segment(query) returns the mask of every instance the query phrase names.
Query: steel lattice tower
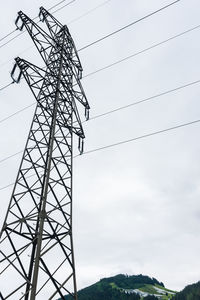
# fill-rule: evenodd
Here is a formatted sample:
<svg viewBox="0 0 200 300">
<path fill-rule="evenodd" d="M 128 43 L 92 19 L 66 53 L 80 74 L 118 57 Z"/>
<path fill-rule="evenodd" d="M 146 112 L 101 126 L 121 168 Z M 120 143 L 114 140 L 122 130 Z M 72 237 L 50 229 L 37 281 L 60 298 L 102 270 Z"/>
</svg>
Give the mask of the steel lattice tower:
<svg viewBox="0 0 200 300">
<path fill-rule="evenodd" d="M 26 29 L 38 50 L 45 64 L 45 68 L 40 68 L 18 57 L 11 75 L 15 82 L 19 82 L 21 77 L 24 77 L 37 101 L 36 108 L 25 149 L 1 233 L 0 256 L 0 299 L 22 299 L 26 300 L 43 299 L 65 299 L 63 295 L 70 295 L 72 299 L 77 299 L 77 293 L 72 234 L 72 177 L 73 135 L 77 135 L 79 139 L 79 151 L 83 152 L 83 144 L 84 134 L 77 107 L 78 102 L 85 107 L 85 115 L 88 120 L 89 105 L 80 82 L 82 74 L 82 69 L 73 40 L 67 27 L 60 24 L 48 11 L 41 7 L 39 15 L 40 19 L 47 27 L 47 33 L 20 10 L 15 24 L 19 30 Z M 12 283 L 10 277 L 15 278 Z"/>
</svg>

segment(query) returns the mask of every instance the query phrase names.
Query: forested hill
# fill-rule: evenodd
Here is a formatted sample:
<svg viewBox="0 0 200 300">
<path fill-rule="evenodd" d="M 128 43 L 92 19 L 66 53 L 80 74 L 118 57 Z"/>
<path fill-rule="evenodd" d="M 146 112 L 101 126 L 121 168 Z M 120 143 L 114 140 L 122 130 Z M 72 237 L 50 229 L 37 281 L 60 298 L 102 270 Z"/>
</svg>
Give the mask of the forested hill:
<svg viewBox="0 0 200 300">
<path fill-rule="evenodd" d="M 78 292 L 78 299 L 81 300 L 139 300 L 143 299 L 148 300 L 156 300 L 160 299 L 165 300 L 171 299 L 175 294 L 175 292 L 166 289 L 163 283 L 158 281 L 154 278 L 151 278 L 147 276 L 140 275 L 136 275 L 130 276 L 121 274 L 113 277 L 105 278 L 102 279 L 98 282 L 88 287 L 83 289 Z M 69 296 L 66 296 L 65 299 L 69 300 L 73 299 Z"/>
<path fill-rule="evenodd" d="M 114 282 L 118 287 L 125 289 L 132 289 L 137 288 L 143 285 L 144 284 L 148 284 L 155 285 L 157 284 L 164 287 L 164 285 L 163 283 L 158 281 L 157 279 L 142 275 L 132 275 L 132 276 L 120 274 L 112 277 L 106 278 L 100 280 L 100 283 L 105 283 L 109 284 Z"/>
<path fill-rule="evenodd" d="M 180 292 L 176 294 L 173 300 L 200 300 L 200 282 L 193 284 L 187 286 Z"/>
</svg>

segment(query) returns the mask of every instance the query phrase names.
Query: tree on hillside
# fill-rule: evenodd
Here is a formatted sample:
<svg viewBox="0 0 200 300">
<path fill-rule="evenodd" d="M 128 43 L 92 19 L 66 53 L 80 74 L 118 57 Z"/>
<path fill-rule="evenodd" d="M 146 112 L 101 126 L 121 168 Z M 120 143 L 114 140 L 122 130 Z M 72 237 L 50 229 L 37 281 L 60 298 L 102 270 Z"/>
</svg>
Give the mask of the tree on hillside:
<svg viewBox="0 0 200 300">
<path fill-rule="evenodd" d="M 200 300 L 200 282 L 197 282 L 197 283 L 190 285 L 186 286 L 182 291 L 176 294 L 173 298 L 173 300 Z"/>
<path fill-rule="evenodd" d="M 158 298 L 154 296 L 150 295 L 149 295 L 145 297 L 145 300 L 158 300 Z"/>
</svg>

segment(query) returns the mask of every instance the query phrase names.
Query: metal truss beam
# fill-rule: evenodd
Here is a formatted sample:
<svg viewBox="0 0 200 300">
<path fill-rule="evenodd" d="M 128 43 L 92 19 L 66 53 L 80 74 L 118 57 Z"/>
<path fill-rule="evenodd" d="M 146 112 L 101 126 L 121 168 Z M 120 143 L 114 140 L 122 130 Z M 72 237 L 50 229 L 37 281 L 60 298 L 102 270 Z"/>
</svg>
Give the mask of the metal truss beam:
<svg viewBox="0 0 200 300">
<path fill-rule="evenodd" d="M 25 27 L 36 46 L 45 63 L 46 69 L 40 68 L 18 57 L 10 76 L 18 83 L 23 75 L 37 102 L 36 108 L 25 148 L 6 216 L 0 236 L 0 280 L 3 285 L 0 292 L 0 299 L 22 299 L 26 300 L 53 299 L 59 297 L 64 300 L 64 295 L 69 294 L 73 299 L 77 300 L 77 294 L 72 229 L 72 213 L 73 137 L 74 133 L 79 139 L 79 150 L 82 154 L 84 134 L 76 103 L 77 101 L 85 107 L 86 116 L 88 117 L 89 105 L 80 82 L 82 67 L 72 38 L 67 27 L 62 25 L 43 8 L 40 8 L 40 17 L 47 27 L 49 32 L 47 33 L 22 12 L 18 13 L 16 24 L 20 30 Z M 15 278 L 14 285 L 6 284 L 11 276 Z"/>
</svg>

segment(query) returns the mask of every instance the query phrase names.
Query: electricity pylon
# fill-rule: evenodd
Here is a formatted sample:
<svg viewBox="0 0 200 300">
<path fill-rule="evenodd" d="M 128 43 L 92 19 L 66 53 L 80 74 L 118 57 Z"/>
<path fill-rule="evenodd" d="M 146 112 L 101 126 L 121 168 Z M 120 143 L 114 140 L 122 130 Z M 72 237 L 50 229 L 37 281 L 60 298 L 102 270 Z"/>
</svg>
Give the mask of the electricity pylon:
<svg viewBox="0 0 200 300">
<path fill-rule="evenodd" d="M 82 74 L 82 69 L 75 45 L 67 27 L 60 24 L 48 11 L 41 6 L 39 16 L 49 30 L 45 31 L 20 10 L 15 24 L 19 30 L 26 29 L 39 52 L 45 64 L 45 68 L 40 68 L 29 62 L 19 57 L 15 59 L 15 65 L 11 73 L 12 79 L 18 83 L 23 75 L 37 102 L 35 112 L 21 163 L 3 226 L 0 235 L 0 299 L 22 299 L 26 300 L 43 299 L 65 299 L 63 295 L 69 295 L 71 299 L 77 299 L 77 293 L 72 234 L 72 209 L 73 135 L 77 135 L 79 139 L 78 148 L 82 154 L 84 134 L 77 107 L 78 102 L 85 107 L 85 115 L 88 120 L 89 105 L 80 82 Z"/>
</svg>

